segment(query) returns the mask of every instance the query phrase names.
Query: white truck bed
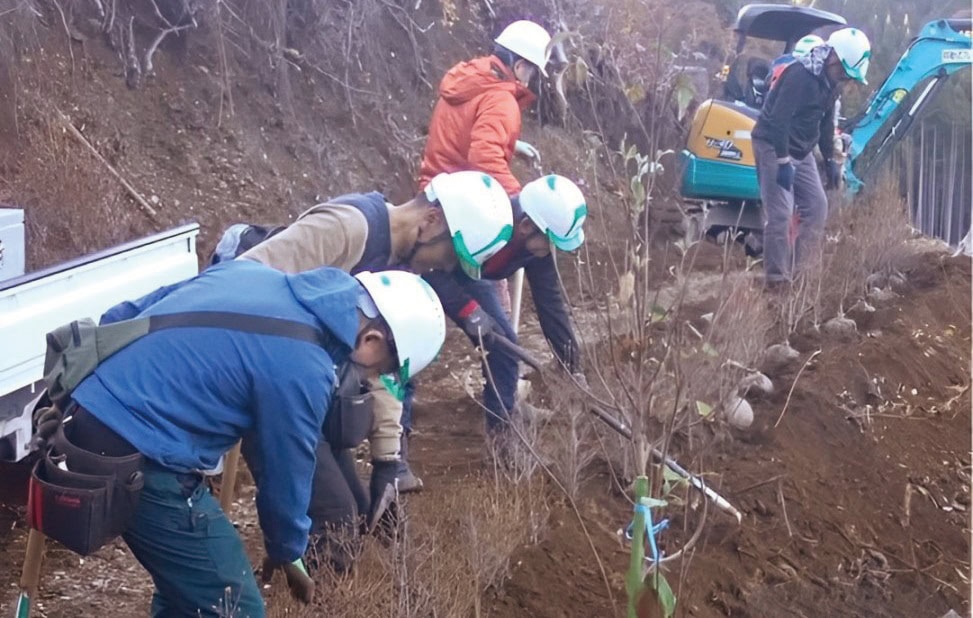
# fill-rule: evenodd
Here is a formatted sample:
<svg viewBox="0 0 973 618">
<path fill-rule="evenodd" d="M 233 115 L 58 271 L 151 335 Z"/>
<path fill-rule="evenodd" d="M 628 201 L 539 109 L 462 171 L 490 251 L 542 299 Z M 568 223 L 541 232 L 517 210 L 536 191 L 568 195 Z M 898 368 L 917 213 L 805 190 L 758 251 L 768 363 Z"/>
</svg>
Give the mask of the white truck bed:
<svg viewBox="0 0 973 618">
<path fill-rule="evenodd" d="M 24 419 L 24 405 L 33 398 L 36 384 L 42 378 L 47 333 L 57 327 L 83 317 L 89 317 L 97 321 L 103 312 L 122 301 L 136 299 L 157 288 L 197 275 L 198 265 L 195 244 L 199 229 L 198 224 L 190 224 L 65 263 L 48 269 L 0 282 L 0 458 L 18 460 L 25 455 L 24 422 L 29 440 L 30 418 Z"/>
</svg>

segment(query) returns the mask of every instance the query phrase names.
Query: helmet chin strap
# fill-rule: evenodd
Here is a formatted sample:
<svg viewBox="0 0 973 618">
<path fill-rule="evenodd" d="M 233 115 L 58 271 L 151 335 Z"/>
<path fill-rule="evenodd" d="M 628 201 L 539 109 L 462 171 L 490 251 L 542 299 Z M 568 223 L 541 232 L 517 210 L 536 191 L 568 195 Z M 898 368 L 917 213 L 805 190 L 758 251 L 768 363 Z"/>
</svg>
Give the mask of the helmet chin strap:
<svg viewBox="0 0 973 618">
<path fill-rule="evenodd" d="M 450 232 L 448 226 L 443 232 L 428 240 L 422 241 L 416 240 L 410 252 L 402 258 L 403 262 L 409 264 L 413 259 L 418 251 L 421 247 L 435 244 L 442 241 L 442 240 L 450 238 Z"/>
</svg>

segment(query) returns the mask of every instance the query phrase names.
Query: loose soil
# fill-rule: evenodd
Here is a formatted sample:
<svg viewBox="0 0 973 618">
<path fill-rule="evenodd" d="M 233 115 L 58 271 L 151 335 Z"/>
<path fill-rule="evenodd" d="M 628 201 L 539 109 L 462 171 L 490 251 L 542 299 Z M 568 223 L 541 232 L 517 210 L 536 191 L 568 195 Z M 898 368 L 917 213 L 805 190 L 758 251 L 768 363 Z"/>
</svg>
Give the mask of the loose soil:
<svg viewBox="0 0 973 618">
<path fill-rule="evenodd" d="M 970 415 L 968 351 L 970 346 L 970 261 L 941 254 L 917 255 L 906 272 L 912 290 L 859 322 L 862 336 L 844 345 L 807 337 L 795 343 L 803 358 L 792 369 L 773 376 L 777 393 L 755 404 L 756 420 L 752 429 L 691 468 L 707 472 L 715 488 L 745 514 L 741 525 L 723 513 L 709 509 L 704 533 L 677 591 L 681 616 L 732 616 L 941 616 L 951 608 L 963 615 L 969 613 L 969 549 Z M 485 616 L 622 616 L 625 603 L 623 577 L 629 558 L 616 533 L 630 518 L 630 507 L 607 470 L 596 466 L 577 505 L 607 572 L 607 587 L 573 510 L 558 499 L 537 546 L 525 546 L 512 557 L 508 582 L 486 593 Z M 480 411 L 460 389 L 456 375 L 472 367 L 463 338 L 453 332 L 448 355 L 421 387 L 413 458 L 428 490 L 408 500 L 413 511 L 433 509 L 472 476 L 490 471 L 483 444 Z M 143 615 L 152 590 L 147 577 L 120 543 L 83 560 L 56 546 L 49 549 L 38 613 L 42 616 Z M 9 510 L 3 513 L 3 593 L 0 612 L 10 611 L 26 537 L 22 520 Z M 250 485 L 243 485 L 233 516 L 249 544 L 255 564 L 261 559 Z M 864 416 L 863 406 L 880 398 L 895 401 L 896 406 Z M 794 383 L 800 364 L 818 350 L 822 351 Z M 537 326 L 531 319 L 525 328 L 528 342 Z M 684 523 L 678 513 L 672 518 L 675 531 Z M 662 543 L 679 544 L 678 531 Z M 697 522 L 698 510 L 687 515 L 691 527 Z M 676 582 L 679 565 L 669 575 Z"/>
</svg>

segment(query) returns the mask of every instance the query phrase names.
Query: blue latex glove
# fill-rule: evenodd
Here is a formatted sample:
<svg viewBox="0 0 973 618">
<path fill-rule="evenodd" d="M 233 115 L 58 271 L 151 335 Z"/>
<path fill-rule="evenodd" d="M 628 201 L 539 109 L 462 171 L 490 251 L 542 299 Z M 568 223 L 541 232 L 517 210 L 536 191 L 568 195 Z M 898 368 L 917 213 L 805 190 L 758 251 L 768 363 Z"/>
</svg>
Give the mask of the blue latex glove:
<svg viewBox="0 0 973 618">
<path fill-rule="evenodd" d="M 790 162 L 785 163 L 780 163 L 778 166 L 777 179 L 777 184 L 787 191 L 791 191 L 793 188 L 795 173 L 795 166 Z"/>
</svg>

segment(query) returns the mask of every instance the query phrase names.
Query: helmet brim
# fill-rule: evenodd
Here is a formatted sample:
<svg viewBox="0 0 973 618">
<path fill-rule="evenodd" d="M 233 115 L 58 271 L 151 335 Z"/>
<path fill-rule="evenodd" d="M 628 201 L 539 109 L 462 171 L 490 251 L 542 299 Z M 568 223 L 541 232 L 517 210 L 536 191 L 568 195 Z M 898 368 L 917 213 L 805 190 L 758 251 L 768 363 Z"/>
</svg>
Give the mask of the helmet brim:
<svg viewBox="0 0 973 618">
<path fill-rule="evenodd" d="M 572 252 L 578 249 L 584 242 L 584 234 L 583 229 L 579 229 L 576 234 L 566 238 L 561 238 L 550 236 L 553 245 L 559 250 L 567 252 Z"/>
</svg>

